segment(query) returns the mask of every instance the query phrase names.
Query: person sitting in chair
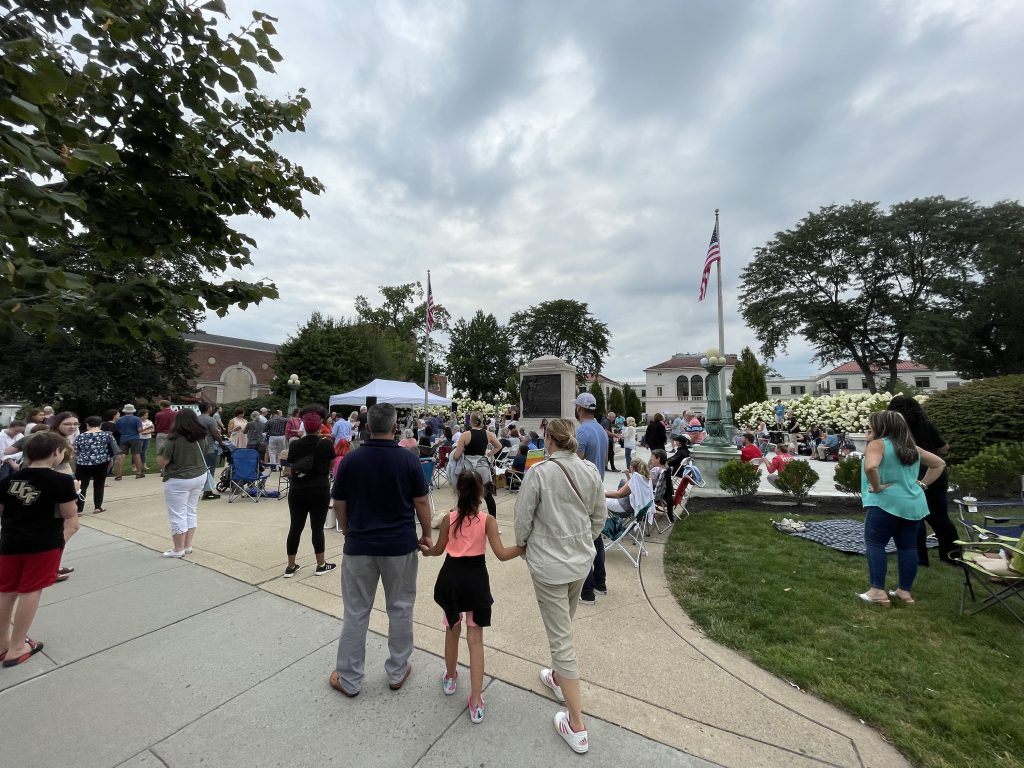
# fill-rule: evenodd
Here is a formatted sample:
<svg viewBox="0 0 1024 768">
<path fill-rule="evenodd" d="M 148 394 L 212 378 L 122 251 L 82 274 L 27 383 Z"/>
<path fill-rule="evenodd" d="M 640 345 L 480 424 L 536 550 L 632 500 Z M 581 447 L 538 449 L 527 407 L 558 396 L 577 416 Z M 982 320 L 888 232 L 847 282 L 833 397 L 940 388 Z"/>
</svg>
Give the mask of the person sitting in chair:
<svg viewBox="0 0 1024 768">
<path fill-rule="evenodd" d="M 837 451 L 840 445 L 840 438 L 831 430 L 827 430 L 824 440 L 817 446 L 816 451 L 818 459 L 823 461 L 828 460 L 829 454 Z"/>
<path fill-rule="evenodd" d="M 789 446 L 785 443 L 781 443 L 776 446 L 776 453 L 772 460 L 766 465 L 768 473 L 766 479 L 774 488 L 778 488 L 778 475 L 785 466 L 796 458 L 790 452 Z"/>
<path fill-rule="evenodd" d="M 626 478 L 620 481 L 620 485 L 616 490 L 605 492 L 607 510 L 613 515 L 620 517 L 628 517 L 634 514 L 648 504 L 653 502 L 653 493 L 650 474 L 647 464 L 641 458 L 633 458 L 631 465 L 625 472 Z"/>
<path fill-rule="evenodd" d="M 750 432 L 743 433 L 743 445 L 741 449 L 740 456 L 741 461 L 745 462 L 749 462 L 753 460 L 762 458 L 762 453 L 761 449 L 757 447 L 755 435 Z"/>
<path fill-rule="evenodd" d="M 508 470 L 511 480 L 521 483 L 526 469 L 526 463 L 529 450 L 528 445 L 522 444 L 518 446 L 517 455 L 513 457 L 511 465 Z"/>
</svg>

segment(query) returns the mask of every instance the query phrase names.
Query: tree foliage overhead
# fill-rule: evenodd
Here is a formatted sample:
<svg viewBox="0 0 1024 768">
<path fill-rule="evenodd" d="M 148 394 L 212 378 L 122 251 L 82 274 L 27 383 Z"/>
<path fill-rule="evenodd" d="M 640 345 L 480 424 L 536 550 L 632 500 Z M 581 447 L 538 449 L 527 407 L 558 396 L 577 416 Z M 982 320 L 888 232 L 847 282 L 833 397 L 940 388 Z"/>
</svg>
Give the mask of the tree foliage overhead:
<svg viewBox="0 0 1024 768">
<path fill-rule="evenodd" d="M 271 16 L 254 11 L 249 25 L 225 36 L 217 28 L 217 17 L 226 15 L 223 1 L 161 0 L 0 0 L 0 158 L 0 332 L 45 335 L 52 341 L 68 330 L 103 342 L 135 343 L 189 331 L 194 314 L 208 310 L 221 314 L 278 295 L 272 282 L 221 279 L 225 269 L 250 266 L 254 240 L 230 226 L 229 218 L 253 214 L 270 219 L 279 208 L 303 217 L 302 193 L 320 194 L 323 185 L 271 147 L 277 133 L 302 131 L 310 104 L 302 91 L 284 100 L 269 99 L 257 89 L 257 72 L 272 73 L 281 57 L 270 42 L 275 30 Z"/>
<path fill-rule="evenodd" d="M 373 327 L 380 335 L 398 369 L 395 378 L 422 382 L 425 370 L 426 308 L 425 292 L 419 281 L 391 286 L 378 286 L 384 302 L 379 306 L 374 307 L 364 295 L 358 295 L 355 300 L 357 321 Z M 436 336 L 432 334 L 430 365 L 431 373 L 444 373 L 445 356 L 443 347 L 439 345 Z M 450 329 L 450 315 L 443 305 L 434 304 L 434 330 L 446 331 Z"/>
<path fill-rule="evenodd" d="M 509 326 L 515 340 L 516 349 L 522 361 L 527 361 L 543 355 L 553 355 L 577 367 L 579 382 L 587 375 L 597 375 L 602 371 L 604 359 L 609 353 L 610 332 L 607 324 L 599 320 L 589 312 L 587 303 L 566 299 L 560 299 L 545 302 L 514 314 L 510 317 Z"/>
<path fill-rule="evenodd" d="M 745 347 L 742 351 L 733 372 L 730 387 L 731 393 L 730 406 L 733 413 L 737 413 L 739 409 L 748 404 L 767 400 L 767 388 L 766 381 L 767 367 L 760 364 L 750 347 Z"/>
<path fill-rule="evenodd" d="M 635 390 L 630 385 L 625 384 L 623 388 L 624 410 L 625 417 L 633 417 L 640 424 L 642 414 L 643 406 Z"/>
<path fill-rule="evenodd" d="M 482 310 L 478 310 L 468 322 L 462 317 L 450 329 L 447 362 L 447 368 L 449 379 L 454 388 L 466 393 L 470 399 L 491 402 L 495 402 L 505 395 L 509 378 L 516 374 L 510 335 L 507 329 L 498 322 L 492 314 L 484 314 Z"/>
<path fill-rule="evenodd" d="M 272 393 L 286 399 L 290 392 L 286 382 L 292 373 L 299 375 L 301 386 L 297 394 L 301 403 L 317 403 L 326 406 L 330 396 L 363 386 L 375 378 L 401 379 L 406 360 L 396 358 L 382 335 L 371 325 L 326 317 L 315 311 L 308 322 L 278 348 L 274 365 L 275 375 L 271 384 Z"/>
<path fill-rule="evenodd" d="M 625 407 L 625 403 L 622 391 L 618 387 L 613 387 L 609 393 L 607 406 L 609 411 L 613 412 L 617 415 L 624 415 Z"/>
<path fill-rule="evenodd" d="M 4 358 L 17 364 L 0 365 L 0 392 L 15 400 L 25 400 L 37 405 L 51 404 L 59 409 L 72 410 L 83 418 L 131 402 L 150 402 L 165 397 L 195 394 L 189 383 L 197 375 L 190 356 L 193 345 L 178 337 L 143 341 L 131 347 L 69 336 L 50 343 L 38 337 L 18 336 L 5 341 Z"/>
<path fill-rule="evenodd" d="M 831 205 L 807 216 L 793 229 L 777 233 L 774 239 L 759 249 L 742 274 L 742 315 L 756 333 L 763 354 L 770 357 L 785 349 L 789 338 L 800 334 L 816 349 L 816 357 L 826 365 L 853 359 L 874 392 L 876 372 L 887 373 L 891 387 L 897 379 L 897 362 L 913 347 L 912 340 L 926 336 L 927 318 L 964 304 L 956 298 L 957 287 L 980 277 L 974 270 L 980 255 L 992 249 L 997 238 L 990 221 L 993 211 L 970 201 L 930 197 L 893 205 L 886 213 L 875 203 L 854 202 L 843 206 Z"/>
</svg>

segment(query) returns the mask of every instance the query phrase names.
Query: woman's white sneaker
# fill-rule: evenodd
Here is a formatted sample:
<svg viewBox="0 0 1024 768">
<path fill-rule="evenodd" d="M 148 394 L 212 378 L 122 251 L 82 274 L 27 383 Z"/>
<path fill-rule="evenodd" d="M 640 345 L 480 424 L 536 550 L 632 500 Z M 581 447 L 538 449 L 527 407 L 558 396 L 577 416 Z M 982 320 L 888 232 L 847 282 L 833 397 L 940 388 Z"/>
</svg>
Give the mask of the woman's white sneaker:
<svg viewBox="0 0 1024 768">
<path fill-rule="evenodd" d="M 555 683 L 553 672 L 550 668 L 543 668 L 540 672 L 540 676 L 541 682 L 551 689 L 559 703 L 564 703 L 565 699 L 561 687 Z"/>
<path fill-rule="evenodd" d="M 573 731 L 570 725 L 569 716 L 567 712 L 563 710 L 559 710 L 554 717 L 554 725 L 556 730 L 562 737 L 573 751 L 579 754 L 587 753 L 589 747 L 587 730 L 577 732 Z"/>
<path fill-rule="evenodd" d="M 162 552 L 162 557 L 167 558 L 177 558 L 179 559 L 184 557 L 186 553 L 184 550 L 179 551 L 175 550 L 170 550 Z"/>
</svg>

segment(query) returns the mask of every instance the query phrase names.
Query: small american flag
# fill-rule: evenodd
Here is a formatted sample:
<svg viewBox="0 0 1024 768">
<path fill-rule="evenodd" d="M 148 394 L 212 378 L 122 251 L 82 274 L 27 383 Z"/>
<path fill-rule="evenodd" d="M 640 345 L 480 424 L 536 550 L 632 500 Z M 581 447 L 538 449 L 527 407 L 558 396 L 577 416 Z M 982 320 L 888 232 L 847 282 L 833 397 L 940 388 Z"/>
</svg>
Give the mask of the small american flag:
<svg viewBox="0 0 1024 768">
<path fill-rule="evenodd" d="M 699 301 L 702 301 L 705 297 L 712 266 L 715 262 L 720 262 L 719 229 L 717 218 L 709 245 L 703 270 L 699 296 Z"/>
<path fill-rule="evenodd" d="M 431 333 L 434 325 L 434 303 L 430 281 L 429 272 L 428 274 L 428 286 L 427 307 L 426 328 L 427 334 Z"/>
</svg>

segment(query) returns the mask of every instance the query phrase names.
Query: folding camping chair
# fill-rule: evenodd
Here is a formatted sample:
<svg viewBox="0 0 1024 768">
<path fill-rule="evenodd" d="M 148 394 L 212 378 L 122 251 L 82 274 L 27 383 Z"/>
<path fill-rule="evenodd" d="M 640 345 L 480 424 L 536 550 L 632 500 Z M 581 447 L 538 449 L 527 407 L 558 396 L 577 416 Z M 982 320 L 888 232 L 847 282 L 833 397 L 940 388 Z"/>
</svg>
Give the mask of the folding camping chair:
<svg viewBox="0 0 1024 768">
<path fill-rule="evenodd" d="M 699 468 L 688 458 L 683 461 L 673 476 L 679 479 L 679 484 L 676 489 L 673 499 L 673 512 L 677 508 L 688 516 L 690 514 L 686 506 L 690 489 L 694 487 L 699 488 L 705 487 L 706 483 Z M 676 513 L 677 518 L 681 515 Z"/>
<path fill-rule="evenodd" d="M 433 475 L 433 487 L 438 488 L 442 483 L 447 481 L 447 476 L 446 469 L 450 455 L 454 446 L 440 446 L 437 451 L 437 455 Z"/>
<path fill-rule="evenodd" d="M 1024 623 L 1024 573 L 1014 568 L 1015 563 L 1019 569 L 1024 556 L 1020 541 L 1014 544 L 1001 540 L 961 541 L 955 542 L 961 549 L 961 555 L 952 554 L 952 559 L 960 565 L 964 573 L 964 581 L 960 604 L 960 615 L 972 616 L 998 604 L 1003 606 L 1019 623 Z M 974 586 L 979 586 L 987 595 L 979 602 L 975 593 Z M 1001 550 L 1005 553 L 1002 558 L 985 557 L 986 553 L 997 553 Z M 965 611 L 967 595 L 975 606 Z M 1022 600 L 1019 605 L 1014 598 Z"/>
<path fill-rule="evenodd" d="M 266 496 L 265 483 L 270 474 L 269 470 L 264 474 L 264 466 L 256 449 L 236 449 L 232 456 L 232 470 L 229 483 L 228 504 L 238 497 L 244 496 L 257 503 L 260 496 Z"/>
<path fill-rule="evenodd" d="M 957 509 L 957 522 L 963 530 L 965 541 L 983 541 L 1000 540 L 1012 543 L 1018 541 L 1024 530 L 1024 511 L 1018 502 L 993 502 L 973 500 L 967 501 L 961 498 L 954 498 Z M 1004 514 L 1003 512 L 1015 512 L 1019 514 Z"/>
<path fill-rule="evenodd" d="M 605 546 L 606 553 L 618 549 L 622 551 L 634 566 L 638 569 L 641 556 L 648 556 L 644 538 L 647 517 L 653 510 L 653 500 L 637 511 L 623 523 L 619 518 L 610 515 L 602 533 L 607 539 Z M 635 557 L 627 548 L 627 544 L 637 547 L 637 552 Z M 616 526 L 615 522 L 620 522 L 621 528 Z"/>
</svg>

